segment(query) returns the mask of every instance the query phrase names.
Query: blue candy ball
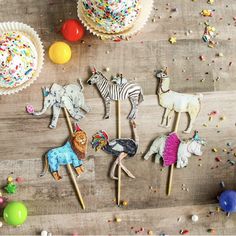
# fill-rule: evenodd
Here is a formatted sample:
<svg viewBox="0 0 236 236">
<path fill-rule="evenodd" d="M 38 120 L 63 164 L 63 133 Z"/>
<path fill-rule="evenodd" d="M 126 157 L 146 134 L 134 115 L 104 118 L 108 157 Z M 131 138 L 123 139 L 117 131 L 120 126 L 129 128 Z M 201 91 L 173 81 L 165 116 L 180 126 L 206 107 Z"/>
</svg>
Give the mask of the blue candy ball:
<svg viewBox="0 0 236 236">
<path fill-rule="evenodd" d="M 231 190 L 227 190 L 225 191 L 220 195 L 219 202 L 221 209 L 222 209 L 226 212 L 232 213 L 230 212 L 236 212 L 236 191 Z"/>
</svg>

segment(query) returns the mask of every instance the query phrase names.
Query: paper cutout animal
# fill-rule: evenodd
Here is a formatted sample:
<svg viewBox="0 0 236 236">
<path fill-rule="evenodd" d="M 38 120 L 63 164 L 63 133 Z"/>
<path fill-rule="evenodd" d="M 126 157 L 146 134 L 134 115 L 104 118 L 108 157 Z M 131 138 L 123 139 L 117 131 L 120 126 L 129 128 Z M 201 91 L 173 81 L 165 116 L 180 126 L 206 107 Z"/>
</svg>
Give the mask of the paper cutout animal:
<svg viewBox="0 0 236 236">
<path fill-rule="evenodd" d="M 77 122 L 82 119 L 85 115 L 90 110 L 88 106 L 85 104 L 85 100 L 83 92 L 83 86 L 80 80 L 79 79 L 80 86 L 73 84 L 67 85 L 63 87 L 60 85 L 54 83 L 51 87 L 52 88 L 42 88 L 43 92 L 44 100 L 44 104 L 42 110 L 38 112 L 34 112 L 31 114 L 38 116 L 39 116 L 45 113 L 47 109 L 52 107 L 53 114 L 51 122 L 49 126 L 51 128 L 56 128 L 57 123 L 60 113 L 62 107 L 65 107 L 68 111 L 69 113 Z"/>
<path fill-rule="evenodd" d="M 111 78 L 112 83 L 116 84 L 121 85 L 128 83 L 128 80 L 125 78 L 124 78 L 122 74 L 117 74 L 117 76 L 112 77 L 112 80 Z"/>
<path fill-rule="evenodd" d="M 77 124 L 76 129 L 76 130 L 73 135 L 64 145 L 60 147 L 54 148 L 48 151 L 45 157 L 45 162 L 44 169 L 43 173 L 41 173 L 40 177 L 44 176 L 49 168 L 53 176 L 56 180 L 60 180 L 62 178 L 59 173 L 59 167 L 62 165 L 72 164 L 76 171 L 79 176 L 84 170 L 83 166 L 83 161 L 81 160 L 85 159 L 85 157 L 87 149 L 87 142 L 88 142 L 86 133 L 80 129 L 78 125 Z"/>
<path fill-rule="evenodd" d="M 129 98 L 132 108 L 127 118 L 131 120 L 136 118 L 137 113 L 138 109 L 138 105 L 143 101 L 143 93 L 142 88 L 138 85 L 134 83 L 128 82 L 130 83 L 125 83 L 121 85 L 115 84 L 111 84 L 103 74 L 94 68 L 92 72 L 93 73 L 89 80 L 87 81 L 89 85 L 91 85 L 95 84 L 97 87 L 105 103 L 105 114 L 104 118 L 107 119 L 110 117 L 110 100 L 114 101 L 123 100 Z"/>
<path fill-rule="evenodd" d="M 149 150 L 144 157 L 145 160 L 148 160 L 154 153 L 155 155 L 155 161 L 156 163 L 160 163 L 161 158 L 163 161 L 163 166 L 169 166 L 176 163 L 176 167 L 178 168 L 182 168 L 187 166 L 188 162 L 188 158 L 193 154 L 199 156 L 203 155 L 202 154 L 202 150 L 201 149 L 203 144 L 204 146 L 205 142 L 205 141 L 199 138 L 198 132 L 195 132 L 194 136 L 190 139 L 187 141 L 181 141 L 177 134 L 173 132 L 168 135 L 166 135 L 156 138 L 153 142 Z"/>
<path fill-rule="evenodd" d="M 187 128 L 184 132 L 186 133 L 190 133 L 192 129 L 193 124 L 197 117 L 200 111 L 201 107 L 201 103 L 203 96 L 202 94 L 197 94 L 195 95 L 180 93 L 170 90 L 170 79 L 167 74 L 167 69 L 165 70 L 161 70 L 157 72 L 156 76 L 160 81 L 158 89 L 158 93 L 159 101 L 160 105 L 165 108 L 165 110 L 162 119 L 161 125 L 164 126 L 168 127 L 169 125 L 169 120 L 171 113 L 175 111 L 178 112 L 186 112 L 189 114 L 190 120 L 189 124 Z"/>
<path fill-rule="evenodd" d="M 133 130 L 134 135 L 134 139 L 135 140 L 126 138 L 114 139 L 110 141 L 106 132 L 102 130 L 98 131 L 95 135 L 93 135 L 92 143 L 92 147 L 97 151 L 101 149 L 107 153 L 111 154 L 112 156 L 116 158 L 116 159 L 113 164 L 110 171 L 110 177 L 115 180 L 119 179 L 115 176 L 115 170 L 118 164 L 120 163 L 120 165 L 123 170 L 129 177 L 134 178 L 136 177 L 125 167 L 121 161 L 127 156 L 132 157 L 136 154 L 138 147 L 139 139 L 137 135 L 136 126 L 136 125 L 133 120 L 131 123 Z"/>
</svg>

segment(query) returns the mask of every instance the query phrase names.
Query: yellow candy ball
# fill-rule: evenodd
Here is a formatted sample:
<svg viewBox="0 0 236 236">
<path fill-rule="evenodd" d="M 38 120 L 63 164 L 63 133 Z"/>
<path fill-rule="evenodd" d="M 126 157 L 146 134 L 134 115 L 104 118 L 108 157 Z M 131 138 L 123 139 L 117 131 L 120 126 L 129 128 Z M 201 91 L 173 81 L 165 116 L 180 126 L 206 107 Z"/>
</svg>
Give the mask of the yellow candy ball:
<svg viewBox="0 0 236 236">
<path fill-rule="evenodd" d="M 49 49 L 49 57 L 53 63 L 58 64 L 64 64 L 68 62 L 71 58 L 71 49 L 69 45 L 63 42 L 56 42 L 52 44 Z"/>
</svg>

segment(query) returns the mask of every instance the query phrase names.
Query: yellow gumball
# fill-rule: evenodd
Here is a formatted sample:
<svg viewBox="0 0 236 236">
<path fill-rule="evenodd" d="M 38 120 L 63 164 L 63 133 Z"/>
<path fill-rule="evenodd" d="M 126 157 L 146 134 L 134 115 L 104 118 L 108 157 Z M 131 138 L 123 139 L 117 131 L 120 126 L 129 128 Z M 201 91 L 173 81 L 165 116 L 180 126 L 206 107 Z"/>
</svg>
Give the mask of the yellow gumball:
<svg viewBox="0 0 236 236">
<path fill-rule="evenodd" d="M 69 45 L 63 42 L 56 42 L 52 44 L 49 49 L 49 57 L 53 63 L 54 62 L 56 64 L 64 64 L 68 62 L 71 58 L 71 49 Z"/>
</svg>

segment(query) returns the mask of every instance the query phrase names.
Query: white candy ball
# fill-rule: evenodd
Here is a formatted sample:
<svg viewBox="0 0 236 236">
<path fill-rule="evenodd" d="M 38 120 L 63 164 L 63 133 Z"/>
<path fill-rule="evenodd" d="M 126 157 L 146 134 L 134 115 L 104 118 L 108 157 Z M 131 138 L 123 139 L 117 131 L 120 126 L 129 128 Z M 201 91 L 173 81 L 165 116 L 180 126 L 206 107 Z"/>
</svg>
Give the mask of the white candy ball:
<svg viewBox="0 0 236 236">
<path fill-rule="evenodd" d="M 3 224 L 0 220 L 0 227 L 4 226 L 3 225 Z"/>
<path fill-rule="evenodd" d="M 192 217 L 191 218 L 193 222 L 197 222 L 199 219 L 200 218 L 196 215 L 192 215 Z"/>
<path fill-rule="evenodd" d="M 41 236 L 48 236 L 48 232 L 46 230 L 42 230 L 44 231 L 41 231 Z"/>
</svg>

